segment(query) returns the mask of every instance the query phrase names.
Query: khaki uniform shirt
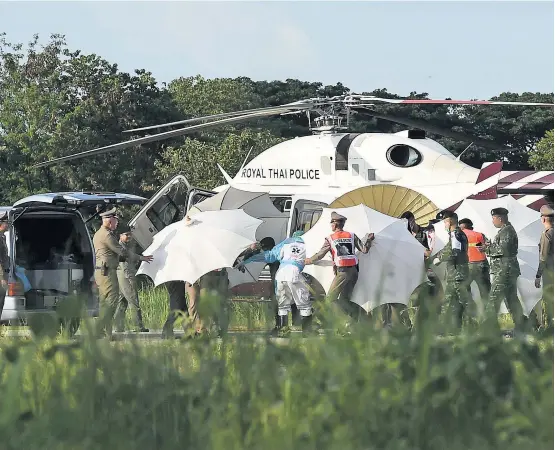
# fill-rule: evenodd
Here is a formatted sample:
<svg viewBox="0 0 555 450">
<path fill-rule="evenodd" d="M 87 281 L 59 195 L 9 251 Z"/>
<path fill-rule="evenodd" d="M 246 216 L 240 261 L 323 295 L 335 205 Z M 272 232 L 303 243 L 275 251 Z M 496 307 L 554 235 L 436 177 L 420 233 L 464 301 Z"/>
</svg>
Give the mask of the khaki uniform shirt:
<svg viewBox="0 0 555 450">
<path fill-rule="evenodd" d="M 538 278 L 540 278 L 545 270 L 549 270 L 553 273 L 554 265 L 554 245 L 553 247 L 554 230 L 552 226 L 551 228 L 547 229 L 542 233 L 539 244 L 539 263 L 538 270 L 536 276 Z"/>
<path fill-rule="evenodd" d="M 93 238 L 93 245 L 95 250 L 96 260 L 96 267 L 99 268 L 105 266 L 110 270 L 117 270 L 120 260 L 123 261 L 127 260 L 130 256 L 139 259 L 140 255 L 130 251 L 122 246 L 112 231 L 102 225 L 99 230 L 95 234 Z"/>
</svg>

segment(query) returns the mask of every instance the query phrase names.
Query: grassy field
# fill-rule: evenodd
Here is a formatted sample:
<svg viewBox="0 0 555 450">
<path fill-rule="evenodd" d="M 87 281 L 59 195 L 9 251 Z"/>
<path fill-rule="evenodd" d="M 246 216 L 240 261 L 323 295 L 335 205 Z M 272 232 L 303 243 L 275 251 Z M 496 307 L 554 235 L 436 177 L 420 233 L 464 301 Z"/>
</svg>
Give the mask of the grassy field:
<svg viewBox="0 0 555 450">
<path fill-rule="evenodd" d="M 274 313 L 270 303 L 260 302 L 255 298 L 242 298 L 232 302 L 232 311 L 230 328 L 234 330 L 266 330 L 271 329 L 274 325 Z M 140 302 L 143 313 L 144 322 L 147 327 L 153 329 L 161 329 L 166 319 L 169 309 L 169 304 L 167 290 L 163 287 L 157 288 L 148 288 L 140 291 Z M 509 329 L 514 327 L 513 323 L 509 314 L 503 314 L 499 318 L 502 329 Z M 129 310 L 127 316 L 127 328 L 132 329 L 134 326 Z M 410 310 L 409 315 L 412 321 L 414 321 L 414 310 Z"/>
<path fill-rule="evenodd" d="M 235 330 L 263 330 L 273 327 L 274 322 L 272 306 L 268 303 L 256 302 L 232 302 L 231 328 Z M 147 327 L 153 329 L 161 329 L 167 317 L 169 310 L 169 303 L 167 291 L 163 286 L 158 288 L 145 289 L 140 292 L 140 302 L 143 315 L 143 319 Z M 131 330 L 134 326 L 129 310 L 127 316 L 127 327 Z M 255 299 L 241 299 L 244 300 L 257 300 Z"/>
<path fill-rule="evenodd" d="M 420 318 L 413 333 L 399 327 L 386 332 L 364 324 L 354 328 L 351 337 L 325 336 L 305 339 L 294 336 L 286 344 L 248 336 L 225 336 L 220 340 L 112 342 L 97 338 L 89 320 L 83 323 L 84 340 L 69 341 L 45 325 L 31 324 L 38 333 L 32 340 L 1 339 L 0 344 L 0 429 L 3 449 L 33 450 L 152 449 L 236 449 L 401 450 L 524 449 L 545 450 L 553 448 L 553 340 L 503 339 L 497 330 L 484 324 L 447 339 L 435 339 L 439 323 L 434 317 L 427 320 Z M 273 321 L 268 305 L 235 304 L 232 323 L 235 328 L 270 328 Z M 162 290 L 142 292 L 142 304 L 148 326 L 159 328 L 165 319 L 166 298 Z"/>
</svg>

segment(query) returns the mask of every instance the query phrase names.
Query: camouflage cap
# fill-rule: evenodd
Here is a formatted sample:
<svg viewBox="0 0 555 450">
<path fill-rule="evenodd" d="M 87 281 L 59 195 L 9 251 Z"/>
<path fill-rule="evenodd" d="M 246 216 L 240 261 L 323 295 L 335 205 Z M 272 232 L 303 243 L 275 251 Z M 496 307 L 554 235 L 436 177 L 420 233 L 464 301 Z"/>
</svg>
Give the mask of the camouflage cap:
<svg viewBox="0 0 555 450">
<path fill-rule="evenodd" d="M 545 216 L 552 217 L 554 216 L 554 210 L 552 206 L 545 204 L 547 205 L 543 205 L 540 209 L 540 212 L 541 216 Z"/>
<path fill-rule="evenodd" d="M 505 216 L 509 214 L 509 211 L 505 208 L 499 207 L 501 208 L 495 208 L 491 210 L 491 215 L 494 216 Z"/>
<path fill-rule="evenodd" d="M 104 219 L 107 218 L 117 217 L 117 210 L 115 207 L 100 214 L 99 215 L 100 217 Z"/>
<path fill-rule="evenodd" d="M 340 221 L 344 222 L 348 219 L 347 218 L 339 214 L 334 211 L 334 212 L 331 213 L 331 222 L 336 221 Z"/>
</svg>

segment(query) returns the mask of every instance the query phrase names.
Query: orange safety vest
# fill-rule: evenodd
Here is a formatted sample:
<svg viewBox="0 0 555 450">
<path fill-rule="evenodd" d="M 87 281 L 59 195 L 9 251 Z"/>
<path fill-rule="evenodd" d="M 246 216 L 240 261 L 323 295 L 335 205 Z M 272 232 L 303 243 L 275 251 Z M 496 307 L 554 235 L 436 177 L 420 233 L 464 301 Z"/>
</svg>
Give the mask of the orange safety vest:
<svg viewBox="0 0 555 450">
<path fill-rule="evenodd" d="M 483 234 L 473 230 L 465 229 L 462 231 L 466 234 L 468 241 L 468 257 L 470 263 L 475 262 L 480 262 L 486 260 L 486 256 L 485 253 L 480 252 L 476 245 L 481 242 L 481 246 L 485 244 L 485 240 Z"/>
<path fill-rule="evenodd" d="M 355 245 L 354 234 L 346 231 L 337 231 L 326 238 L 330 244 L 333 263 L 337 267 L 347 267 L 356 266 L 358 263 L 358 259 L 355 254 Z"/>
</svg>

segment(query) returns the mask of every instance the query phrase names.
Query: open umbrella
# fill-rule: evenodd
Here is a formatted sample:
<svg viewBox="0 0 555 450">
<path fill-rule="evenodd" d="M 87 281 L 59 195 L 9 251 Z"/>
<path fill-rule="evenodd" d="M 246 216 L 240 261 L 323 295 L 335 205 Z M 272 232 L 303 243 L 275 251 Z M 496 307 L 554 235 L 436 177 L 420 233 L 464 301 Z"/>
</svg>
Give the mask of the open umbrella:
<svg viewBox="0 0 555 450">
<path fill-rule="evenodd" d="M 307 247 L 307 256 L 311 256 L 319 250 L 324 242 L 325 237 L 331 234 L 330 227 L 331 212 L 335 211 L 347 218 L 345 228 L 363 239 L 367 233 L 374 233 L 375 238 L 368 254 L 358 253 L 359 263 L 359 276 L 351 300 L 364 308 L 367 312 L 380 305 L 388 303 L 396 303 L 407 304 L 414 289 L 424 281 L 424 248 L 409 232 L 404 221 L 381 213 L 362 205 L 352 207 L 334 209 L 324 208 L 321 216 L 316 224 L 303 237 Z M 328 252 L 325 258 L 313 265 L 306 266 L 304 271 L 317 279 L 327 293 L 334 277 L 331 256 Z"/>
<path fill-rule="evenodd" d="M 241 209 L 251 216 L 262 220 L 262 224 L 257 230 L 255 239 L 260 240 L 265 237 L 271 237 L 275 240 L 276 244 L 286 237 L 289 214 L 283 213 L 276 208 L 267 192 L 254 192 L 241 190 L 231 186 L 216 195 L 196 204 L 189 209 L 188 214 L 191 218 L 200 212 L 209 211 Z M 229 286 L 233 287 L 244 283 L 257 282 L 266 263 L 262 262 L 255 262 L 246 266 L 244 273 L 236 269 L 228 269 Z"/>
<path fill-rule="evenodd" d="M 262 221 L 252 217 L 241 210 L 231 210 L 227 211 L 211 211 L 199 213 L 189 221 L 185 219 L 168 226 L 155 236 L 152 244 L 143 253 L 153 255 L 153 260 L 150 264 L 142 262 L 137 274 L 144 274 L 150 277 L 156 286 L 169 281 L 186 281 L 190 283 L 196 282 L 202 275 L 217 269 L 232 267 L 239 254 L 251 244 L 256 241 L 255 236 L 257 228 L 261 225 Z"/>
<path fill-rule="evenodd" d="M 520 203 L 511 196 L 506 196 L 501 198 L 489 200 L 475 200 L 465 199 L 456 211 L 459 219 L 466 218 L 472 220 L 475 230 L 483 233 L 488 239 L 493 240 L 498 231 L 493 225 L 491 217 L 491 209 L 502 207 L 509 211 L 509 219 L 518 235 L 519 245 L 517 258 L 520 266 L 521 275 L 517 281 L 518 295 L 526 315 L 528 315 L 541 298 L 542 292 L 534 286 L 534 282 L 539 259 L 538 250 L 538 242 L 543 229 L 538 213 Z M 442 222 L 434 225 L 436 238 L 432 254 L 436 253 L 443 248 L 449 239 Z M 476 287 L 472 285 L 473 299 L 483 302 Z M 445 274 L 441 267 L 437 273 L 444 280 Z M 506 305 L 502 304 L 500 313 L 508 312 Z"/>
</svg>

